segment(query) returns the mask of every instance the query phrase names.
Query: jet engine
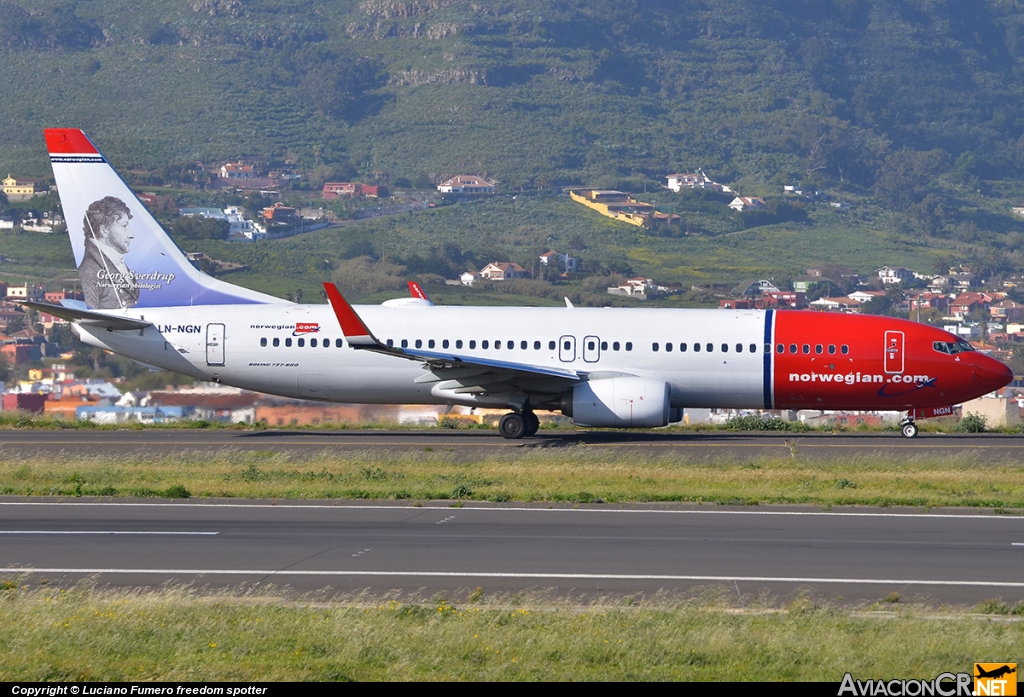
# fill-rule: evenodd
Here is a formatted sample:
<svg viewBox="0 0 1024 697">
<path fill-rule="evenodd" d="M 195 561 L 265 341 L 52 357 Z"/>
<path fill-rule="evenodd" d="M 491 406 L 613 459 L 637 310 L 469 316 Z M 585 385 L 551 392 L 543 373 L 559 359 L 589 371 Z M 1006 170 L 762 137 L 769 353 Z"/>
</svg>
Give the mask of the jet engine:
<svg viewBox="0 0 1024 697">
<path fill-rule="evenodd" d="M 576 425 L 599 427 L 642 428 L 662 427 L 669 423 L 671 414 L 669 385 L 665 381 L 629 376 L 616 377 L 592 380 L 578 384 L 563 402 L 562 411 L 573 419 Z"/>
</svg>

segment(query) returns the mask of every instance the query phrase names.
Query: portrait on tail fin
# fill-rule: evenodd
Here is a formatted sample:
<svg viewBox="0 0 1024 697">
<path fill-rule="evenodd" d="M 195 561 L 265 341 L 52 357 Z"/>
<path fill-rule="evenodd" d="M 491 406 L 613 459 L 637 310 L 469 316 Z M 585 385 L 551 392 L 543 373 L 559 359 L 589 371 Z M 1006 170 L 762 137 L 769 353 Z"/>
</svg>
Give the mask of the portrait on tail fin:
<svg viewBox="0 0 1024 697">
<path fill-rule="evenodd" d="M 134 237 L 129 222 L 133 216 L 125 202 L 113 196 L 107 196 L 90 204 L 86 211 L 83 222 L 85 245 L 84 255 L 78 268 L 87 306 L 98 309 L 122 309 L 134 307 L 138 303 L 140 290 L 133 271 L 126 265 L 125 258 Z"/>
</svg>

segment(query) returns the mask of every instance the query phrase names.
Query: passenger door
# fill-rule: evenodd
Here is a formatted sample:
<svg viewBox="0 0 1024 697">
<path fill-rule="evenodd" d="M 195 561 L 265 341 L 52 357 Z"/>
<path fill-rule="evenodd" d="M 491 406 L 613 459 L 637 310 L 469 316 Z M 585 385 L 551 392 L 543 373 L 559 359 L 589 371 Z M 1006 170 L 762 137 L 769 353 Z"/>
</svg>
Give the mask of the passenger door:
<svg viewBox="0 0 1024 697">
<path fill-rule="evenodd" d="M 600 341 L 599 337 L 593 336 L 586 336 L 583 341 L 583 358 L 585 362 L 593 363 L 598 361 L 600 357 Z"/>
<path fill-rule="evenodd" d="M 885 338 L 884 361 L 884 372 L 888 374 L 898 374 L 904 372 L 904 333 L 901 331 L 885 331 Z"/>
<path fill-rule="evenodd" d="M 212 323 L 207 325 L 206 341 L 207 366 L 223 366 L 225 362 L 224 342 L 225 334 L 225 325 L 218 323 Z"/>
</svg>

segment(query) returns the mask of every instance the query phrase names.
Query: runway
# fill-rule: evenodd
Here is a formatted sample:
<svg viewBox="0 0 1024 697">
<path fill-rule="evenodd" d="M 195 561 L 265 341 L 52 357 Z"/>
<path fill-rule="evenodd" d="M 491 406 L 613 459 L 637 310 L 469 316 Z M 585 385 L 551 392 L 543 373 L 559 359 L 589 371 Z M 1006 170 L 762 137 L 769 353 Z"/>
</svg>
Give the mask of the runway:
<svg viewBox="0 0 1024 697">
<path fill-rule="evenodd" d="M 295 594 L 315 593 L 321 597 L 366 590 L 375 596 L 413 594 L 429 597 L 442 591 L 453 600 L 480 586 L 490 595 L 537 591 L 574 598 L 666 592 L 691 593 L 710 588 L 742 604 L 760 597 L 782 602 L 802 592 L 832 602 L 867 603 L 898 593 L 902 600 L 968 604 L 995 597 L 1011 603 L 1024 599 L 1024 517 L 956 511 L 921 512 L 856 509 L 821 511 L 806 507 L 648 506 L 594 506 L 575 508 L 517 505 L 418 506 L 404 503 L 370 505 L 342 502 L 294 504 L 263 502 L 29 502 L 9 499 L 0 503 L 0 576 L 64 587 L 91 576 L 104 586 L 153 587 L 171 581 L 214 587 L 285 587 Z"/>
<path fill-rule="evenodd" d="M 600 447 L 645 452 L 651 455 L 673 452 L 699 458 L 774 457 L 791 455 L 795 448 L 803 458 L 856 457 L 874 455 L 898 458 L 917 456 L 949 456 L 966 453 L 984 453 L 986 460 L 995 462 L 1020 461 L 1024 456 L 1024 436 L 996 434 L 923 434 L 915 439 L 904 439 L 897 433 L 755 433 L 644 431 L 630 432 L 600 431 L 541 431 L 538 436 L 516 441 L 503 439 L 494 431 L 428 429 L 391 431 L 365 430 L 265 430 L 127 429 L 123 430 L 0 430 L 0 451 L 10 456 L 103 455 L 125 455 L 137 453 L 168 454 L 200 450 L 270 451 L 315 454 L 334 451 L 383 450 L 400 451 L 449 449 L 458 456 L 472 457 L 499 450 L 577 447 Z"/>
</svg>

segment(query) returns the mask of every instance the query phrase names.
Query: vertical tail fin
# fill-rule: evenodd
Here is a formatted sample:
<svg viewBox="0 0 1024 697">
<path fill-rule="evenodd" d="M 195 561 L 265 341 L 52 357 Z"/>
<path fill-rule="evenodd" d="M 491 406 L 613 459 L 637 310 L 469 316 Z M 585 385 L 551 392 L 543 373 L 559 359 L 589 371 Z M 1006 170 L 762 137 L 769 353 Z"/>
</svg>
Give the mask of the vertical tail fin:
<svg viewBox="0 0 1024 697">
<path fill-rule="evenodd" d="M 45 129 L 45 137 L 87 306 L 97 309 L 225 304 L 282 303 L 279 299 L 209 277 L 194 267 L 82 131 L 77 129 Z"/>
</svg>

